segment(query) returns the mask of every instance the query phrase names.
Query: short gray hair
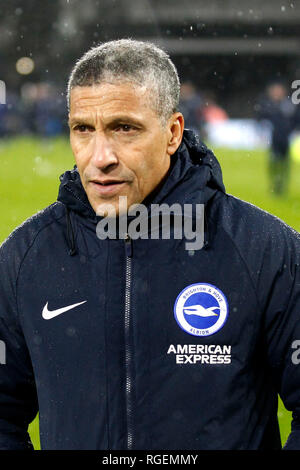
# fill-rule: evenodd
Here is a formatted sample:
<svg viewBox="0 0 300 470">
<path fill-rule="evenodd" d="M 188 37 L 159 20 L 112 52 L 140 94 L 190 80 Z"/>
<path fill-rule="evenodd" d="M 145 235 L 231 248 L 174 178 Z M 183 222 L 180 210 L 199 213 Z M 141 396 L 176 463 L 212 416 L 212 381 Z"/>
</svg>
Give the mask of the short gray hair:
<svg viewBox="0 0 300 470">
<path fill-rule="evenodd" d="M 123 83 L 127 82 L 136 84 L 138 86 L 146 86 L 151 92 L 151 102 L 150 104 L 160 118 L 162 123 L 166 123 L 167 119 L 178 110 L 178 106 L 180 93 L 180 83 L 176 67 L 170 59 L 167 53 L 152 43 L 128 39 L 120 39 L 107 42 L 94 47 L 87 51 L 76 63 L 72 70 L 68 81 L 67 92 L 67 98 L 68 110 L 70 107 L 70 93 L 73 88 L 79 86 L 90 86 L 106 82 L 111 83 Z"/>
</svg>

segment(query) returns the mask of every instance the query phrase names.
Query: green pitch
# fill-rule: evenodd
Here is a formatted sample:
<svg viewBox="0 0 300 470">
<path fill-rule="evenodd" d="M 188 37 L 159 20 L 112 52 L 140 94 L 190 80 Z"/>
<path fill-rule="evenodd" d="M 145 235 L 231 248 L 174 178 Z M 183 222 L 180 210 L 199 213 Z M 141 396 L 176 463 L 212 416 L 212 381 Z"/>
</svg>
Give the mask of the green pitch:
<svg viewBox="0 0 300 470">
<path fill-rule="evenodd" d="M 67 169 L 71 169 L 74 163 L 67 139 L 63 138 L 44 140 L 22 138 L 7 140 L 0 140 L 0 160 L 1 164 L 0 183 L 0 211 L 1 215 L 0 242 L 4 240 L 13 229 L 31 215 L 56 200 L 59 182 L 59 175 Z M 300 163 L 292 161 L 290 190 L 287 196 L 280 198 L 268 192 L 267 159 L 265 152 L 261 151 L 234 151 L 226 149 L 213 149 L 222 166 L 225 185 L 227 192 L 256 205 L 279 217 L 295 229 L 300 232 Z M 284 444 L 290 431 L 291 413 L 286 410 L 280 401 L 278 413 L 282 440 Z M 38 416 L 29 427 L 29 432 L 35 449 L 39 449 Z"/>
</svg>

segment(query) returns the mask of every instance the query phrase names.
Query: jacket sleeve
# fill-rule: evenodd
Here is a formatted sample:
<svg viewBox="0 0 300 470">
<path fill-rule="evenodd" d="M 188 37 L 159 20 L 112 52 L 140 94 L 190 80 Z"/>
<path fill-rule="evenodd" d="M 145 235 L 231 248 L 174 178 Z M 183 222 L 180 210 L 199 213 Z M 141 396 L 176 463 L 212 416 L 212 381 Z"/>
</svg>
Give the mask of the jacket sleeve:
<svg viewBox="0 0 300 470">
<path fill-rule="evenodd" d="M 10 238 L 0 246 L 0 450 L 34 450 L 28 432 L 28 426 L 38 412 L 38 403 L 31 360 L 18 318 L 16 289 L 17 277 L 21 260 L 21 255 L 15 247 L 14 236 Z"/>
<path fill-rule="evenodd" d="M 283 223 L 278 223 L 274 221 L 274 225 L 271 229 L 270 240 L 265 250 L 259 275 L 259 281 L 257 290 L 264 317 L 264 335 L 268 362 L 276 388 L 287 410 L 292 411 L 293 420 L 290 435 L 283 449 L 300 450 L 300 238 L 299 234 Z"/>
</svg>

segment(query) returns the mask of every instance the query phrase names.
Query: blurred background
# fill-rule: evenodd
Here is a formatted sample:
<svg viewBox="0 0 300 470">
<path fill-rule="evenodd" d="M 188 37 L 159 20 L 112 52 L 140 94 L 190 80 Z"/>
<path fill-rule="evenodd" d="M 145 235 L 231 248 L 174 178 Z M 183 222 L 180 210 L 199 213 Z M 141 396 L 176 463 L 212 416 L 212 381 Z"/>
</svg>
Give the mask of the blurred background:
<svg viewBox="0 0 300 470">
<path fill-rule="evenodd" d="M 153 42 L 165 49 L 177 67 L 182 82 L 180 108 L 185 117 L 187 127 L 194 129 L 215 153 L 221 164 L 227 192 L 253 203 L 279 217 L 300 232 L 300 89 L 300 6 L 298 1 L 272 0 L 98 0 L 12 0 L 8 1 L 0 0 L 0 209 L 1 214 L 0 243 L 26 218 L 56 200 L 59 182 L 59 175 L 74 164 L 68 141 L 66 98 L 66 86 L 69 73 L 76 60 L 89 48 L 104 41 L 129 37 Z M 290 413 L 286 411 L 280 402 L 279 417 L 283 443 L 290 429 Z M 38 449 L 38 420 L 29 429 Z"/>
<path fill-rule="evenodd" d="M 300 12 L 299 3 L 281 0 L 270 0 L 263 2 L 259 0 L 155 0 L 85 0 L 84 4 L 79 0 L 12 0 L 8 1 L 0 0 L 0 78 L 6 85 L 6 106 L 1 106 L 0 127 L 0 136 L 30 133 L 49 136 L 67 132 L 65 109 L 65 94 L 66 80 L 73 64 L 91 46 L 107 40 L 129 37 L 155 42 L 166 49 L 177 66 L 184 87 L 182 95 L 188 122 L 197 127 L 216 120 L 235 119 L 250 119 L 257 116 L 258 103 L 268 84 L 278 81 L 287 86 L 287 94 L 291 94 L 291 84 L 300 74 L 299 52 L 300 38 Z M 257 137 L 249 121 L 235 138 L 231 137 L 231 144 L 245 145 L 243 137 L 247 135 L 248 145 L 257 146 L 257 139 L 265 138 L 264 134 Z M 216 130 L 207 129 L 210 138 L 226 142 L 227 131 L 222 135 L 222 128 L 228 130 L 230 122 Z M 238 129 L 238 122 L 233 122 L 234 130 Z"/>
<path fill-rule="evenodd" d="M 91 46 L 107 40 L 128 37 L 151 41 L 165 48 L 170 54 L 178 69 L 184 87 L 183 96 L 190 123 L 198 127 L 208 122 L 227 119 L 250 119 L 256 116 L 258 109 L 257 102 L 268 84 L 277 80 L 286 84 L 288 95 L 291 91 L 291 84 L 300 74 L 299 52 L 300 38 L 300 3 L 281 0 L 185 0 L 85 0 L 84 4 L 79 0 L 14 0 L 6 1 L 0 0 L 0 78 L 6 85 L 6 106 L 1 109 L 0 135 L 10 135 L 29 132 L 44 135 L 56 135 L 67 131 L 65 111 L 65 92 L 66 80 L 74 62 Z M 244 133 L 252 146 L 257 144 L 253 129 L 248 122 Z M 245 144 L 240 137 L 239 145 Z"/>
</svg>

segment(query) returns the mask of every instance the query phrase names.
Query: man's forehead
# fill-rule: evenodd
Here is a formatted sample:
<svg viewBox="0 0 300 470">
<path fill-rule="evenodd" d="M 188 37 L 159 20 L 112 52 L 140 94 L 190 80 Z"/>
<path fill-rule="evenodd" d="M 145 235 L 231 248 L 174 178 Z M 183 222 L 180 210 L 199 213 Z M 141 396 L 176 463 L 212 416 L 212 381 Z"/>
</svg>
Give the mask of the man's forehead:
<svg viewBox="0 0 300 470">
<path fill-rule="evenodd" d="M 150 99 L 149 90 L 145 87 L 137 86 L 134 84 L 113 84 L 105 83 L 103 84 L 88 86 L 77 86 L 72 89 L 70 95 L 70 106 L 77 109 L 91 107 L 99 107 L 108 106 L 112 104 L 116 106 L 127 107 L 133 107 L 144 103 Z"/>
<path fill-rule="evenodd" d="M 126 85 L 114 86 L 96 85 L 89 87 L 74 87 L 70 95 L 70 105 L 69 118 L 70 122 L 86 122 L 92 120 L 123 120 L 142 123 L 153 118 L 158 119 L 157 113 L 153 107 L 149 90 L 145 87 L 137 87 Z"/>
</svg>

